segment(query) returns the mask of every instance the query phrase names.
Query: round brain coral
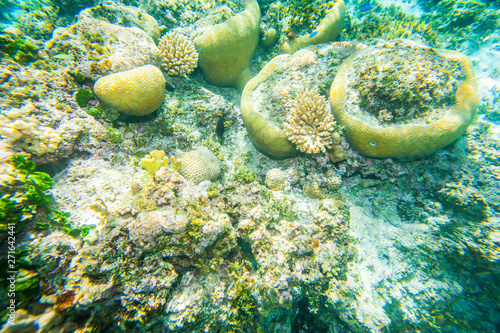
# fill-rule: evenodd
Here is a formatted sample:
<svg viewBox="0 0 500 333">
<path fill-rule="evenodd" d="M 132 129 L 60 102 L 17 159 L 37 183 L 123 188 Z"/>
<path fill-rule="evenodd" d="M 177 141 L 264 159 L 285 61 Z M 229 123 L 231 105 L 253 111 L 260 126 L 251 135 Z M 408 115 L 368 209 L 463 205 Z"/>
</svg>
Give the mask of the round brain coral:
<svg viewBox="0 0 500 333">
<path fill-rule="evenodd" d="M 105 106 L 110 107 L 124 114 L 134 116 L 142 116 L 150 114 L 160 107 L 164 99 L 166 81 L 160 69 L 152 65 L 145 65 L 134 69 L 104 76 L 96 81 L 94 85 L 94 93 L 101 103 Z"/>
<path fill-rule="evenodd" d="M 416 158 L 428 155 L 450 144 L 461 135 L 472 121 L 478 105 L 477 84 L 474 77 L 471 63 L 465 56 L 457 52 L 435 49 L 407 40 L 394 40 L 357 51 L 344 61 L 339 70 L 331 87 L 330 96 L 332 111 L 338 123 L 344 126 L 347 139 L 354 149 L 367 156 L 376 157 Z"/>
<path fill-rule="evenodd" d="M 179 173 L 187 179 L 192 181 L 197 184 L 205 180 L 209 180 L 213 181 L 220 177 L 221 173 L 221 163 L 213 153 L 208 149 L 204 147 L 201 147 L 194 150 L 180 154 L 174 158 L 172 158 L 173 163 L 175 163 Z"/>
<path fill-rule="evenodd" d="M 185 75 L 190 73 L 198 66 L 198 53 L 195 48 L 194 43 L 190 40 L 176 31 L 172 31 L 164 35 L 159 41 L 159 54 L 161 58 L 162 66 L 167 72 L 170 75 Z"/>
<path fill-rule="evenodd" d="M 286 186 L 287 184 L 287 177 L 285 173 L 279 169 L 275 168 L 271 169 L 266 173 L 265 182 L 266 185 L 269 189 L 277 191 L 283 190 Z"/>
</svg>

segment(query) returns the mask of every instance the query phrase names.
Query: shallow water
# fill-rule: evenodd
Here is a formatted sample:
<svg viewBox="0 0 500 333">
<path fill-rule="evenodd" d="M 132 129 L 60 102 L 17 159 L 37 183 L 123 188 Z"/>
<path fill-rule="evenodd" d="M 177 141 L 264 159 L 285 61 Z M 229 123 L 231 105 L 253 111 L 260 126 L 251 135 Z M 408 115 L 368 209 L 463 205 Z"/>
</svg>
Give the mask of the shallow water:
<svg viewBox="0 0 500 333">
<path fill-rule="evenodd" d="M 499 330 L 500 187 L 499 144 L 500 81 L 498 1 L 333 1 L 122 1 L 112 2 L 50 0 L 0 3 L 0 169 L 0 253 L 1 261 L 0 332 L 494 332 Z"/>
</svg>

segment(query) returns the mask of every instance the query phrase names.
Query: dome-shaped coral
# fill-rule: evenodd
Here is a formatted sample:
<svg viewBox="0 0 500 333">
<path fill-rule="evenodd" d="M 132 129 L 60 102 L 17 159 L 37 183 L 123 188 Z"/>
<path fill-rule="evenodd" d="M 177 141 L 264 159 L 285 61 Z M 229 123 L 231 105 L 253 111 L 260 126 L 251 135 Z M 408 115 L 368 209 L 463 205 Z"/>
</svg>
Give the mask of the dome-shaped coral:
<svg viewBox="0 0 500 333">
<path fill-rule="evenodd" d="M 149 114 L 153 112 L 160 107 L 164 99 L 166 81 L 160 69 L 152 65 L 145 65 L 134 69 L 105 76 L 97 80 L 94 85 L 94 92 L 99 101 L 108 106 L 124 114 L 135 116 L 141 116 Z"/>
<path fill-rule="evenodd" d="M 162 67 L 166 70 L 169 75 L 185 75 L 190 73 L 198 66 L 198 53 L 195 48 L 193 41 L 190 40 L 176 31 L 172 31 L 165 34 L 164 36 L 160 38 L 158 47 L 159 49 L 159 56 L 161 57 Z"/>
<path fill-rule="evenodd" d="M 265 182 L 266 185 L 269 189 L 277 191 L 283 190 L 286 187 L 287 183 L 287 175 L 282 171 L 280 169 L 274 168 L 275 169 L 271 169 L 266 173 Z"/>
<path fill-rule="evenodd" d="M 353 147 L 364 155 L 381 158 L 385 157 L 414 158 L 428 155 L 448 145 L 460 136 L 471 122 L 478 106 L 477 85 L 473 75 L 471 62 L 463 55 L 452 51 L 438 50 L 406 40 L 394 40 L 382 44 L 363 49 L 355 53 L 343 62 L 331 86 L 330 97 L 332 112 L 339 124 L 345 126 L 346 138 Z"/>
<path fill-rule="evenodd" d="M 172 158 L 172 161 L 174 168 L 178 169 L 178 172 L 187 179 L 192 181 L 197 184 L 205 180 L 209 180 L 213 181 L 220 177 L 221 173 L 221 163 L 211 151 L 205 147 L 201 147 L 194 150 L 180 154 L 174 158 Z"/>
</svg>

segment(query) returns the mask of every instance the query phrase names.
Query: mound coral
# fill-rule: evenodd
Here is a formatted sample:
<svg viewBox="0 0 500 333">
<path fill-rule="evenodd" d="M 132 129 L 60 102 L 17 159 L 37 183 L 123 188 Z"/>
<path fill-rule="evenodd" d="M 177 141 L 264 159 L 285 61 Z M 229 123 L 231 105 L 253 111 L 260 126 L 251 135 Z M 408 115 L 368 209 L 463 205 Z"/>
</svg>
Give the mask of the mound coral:
<svg viewBox="0 0 500 333">
<path fill-rule="evenodd" d="M 257 46 L 259 38 L 260 16 L 260 9 L 256 0 L 245 0 L 245 10 L 230 18 L 225 22 L 210 27 L 200 36 L 195 39 L 195 46 L 199 53 L 199 66 L 202 70 L 207 81 L 215 85 L 222 86 L 231 86 L 236 87 L 241 90 L 250 78 L 249 64 Z"/>
<path fill-rule="evenodd" d="M 163 102 L 166 82 L 161 70 L 152 65 L 146 65 L 134 69 L 109 75 L 101 78 L 94 83 L 94 92 L 97 98 L 106 106 L 108 106 L 126 115 L 139 116 L 150 114 L 160 107 Z"/>
<path fill-rule="evenodd" d="M 395 40 L 363 49 L 356 52 L 343 62 L 331 86 L 330 99 L 333 114 L 339 124 L 345 126 L 346 138 L 352 146 L 362 154 L 373 157 L 417 158 L 431 154 L 456 140 L 466 129 L 471 122 L 477 109 L 478 103 L 477 84 L 473 74 L 472 64 L 464 55 L 453 51 L 439 50 L 407 40 Z"/>
<path fill-rule="evenodd" d="M 333 116 L 331 115 L 325 98 L 320 95 L 317 91 L 306 89 L 297 96 L 294 102 L 294 106 L 290 113 L 284 126 L 284 130 L 289 140 L 295 144 L 300 151 L 307 153 L 313 153 L 324 152 L 332 146 L 332 137 L 333 125 L 335 124 Z"/>
<path fill-rule="evenodd" d="M 159 55 L 161 58 L 162 67 L 166 70 L 169 75 L 183 75 L 191 73 L 197 66 L 198 62 L 198 53 L 195 48 L 193 42 L 176 31 L 171 31 L 164 35 L 159 41 Z"/>
<path fill-rule="evenodd" d="M 287 176 L 284 172 L 279 169 L 275 168 L 270 170 L 266 173 L 265 182 L 266 185 L 269 189 L 277 191 L 283 190 L 286 187 L 287 183 Z"/>
<path fill-rule="evenodd" d="M 291 54 L 300 49 L 310 45 L 329 42 L 334 40 L 340 32 L 345 19 L 345 5 L 343 0 L 338 0 L 321 21 L 315 30 L 311 34 L 300 36 L 286 43 L 282 46 L 282 52 Z"/>
<path fill-rule="evenodd" d="M 211 151 L 205 147 L 199 147 L 197 149 L 184 153 L 172 158 L 173 167 L 178 170 L 179 173 L 187 179 L 192 181 L 197 184 L 205 180 L 209 180 L 213 181 L 220 177 L 221 173 L 221 163 Z"/>
</svg>

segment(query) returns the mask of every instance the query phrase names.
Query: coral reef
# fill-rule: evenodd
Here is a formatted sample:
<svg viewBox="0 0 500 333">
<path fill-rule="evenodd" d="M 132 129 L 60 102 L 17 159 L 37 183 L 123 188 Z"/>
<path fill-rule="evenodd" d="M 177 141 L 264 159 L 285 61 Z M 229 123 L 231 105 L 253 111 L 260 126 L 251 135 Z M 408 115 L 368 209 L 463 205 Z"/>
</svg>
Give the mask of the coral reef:
<svg viewBox="0 0 500 333">
<path fill-rule="evenodd" d="M 94 85 L 94 93 L 99 100 L 104 106 L 113 108 L 122 113 L 134 116 L 143 116 L 151 113 L 160 107 L 164 100 L 166 82 L 163 74 L 160 69 L 152 65 L 145 65 L 134 69 L 105 76 L 96 81 Z"/>
<path fill-rule="evenodd" d="M 221 173 L 221 163 L 213 153 L 207 147 L 200 147 L 196 149 L 176 156 L 171 160 L 174 165 L 174 169 L 177 169 L 181 175 L 197 184 L 205 180 L 209 180 L 213 181 L 220 177 Z"/>
<path fill-rule="evenodd" d="M 193 42 L 176 31 L 171 31 L 164 35 L 159 41 L 158 47 L 159 49 L 159 56 L 161 60 L 162 67 L 166 70 L 169 75 L 185 75 L 190 73 L 198 66 L 198 53 L 195 48 Z"/>
<path fill-rule="evenodd" d="M 294 143 L 299 150 L 309 154 L 313 153 L 324 152 L 332 146 L 332 133 L 334 129 L 335 122 L 333 116 L 331 115 L 325 98 L 319 95 L 317 91 L 307 89 L 298 94 L 294 102 L 293 107 L 288 116 L 283 129 L 289 140 Z"/>
<path fill-rule="evenodd" d="M 300 49 L 311 45 L 333 41 L 341 31 L 345 18 L 345 5 L 343 0 L 336 0 L 334 6 L 327 11 L 325 16 L 314 30 L 308 35 L 299 36 L 291 41 L 287 42 L 282 45 L 281 51 L 285 53 L 293 53 Z"/>
<path fill-rule="evenodd" d="M 250 60 L 253 56 L 259 40 L 260 14 L 259 6 L 256 0 L 245 0 L 245 10 L 230 18 L 225 22 L 210 27 L 200 36 L 194 40 L 195 46 L 199 54 L 199 67 L 202 69 L 204 76 L 209 83 L 221 86 L 235 86 L 241 91 L 251 76 L 249 69 Z"/>
<path fill-rule="evenodd" d="M 395 40 L 361 50 L 352 55 L 342 64 L 330 90 L 330 100 L 333 114 L 339 124 L 345 126 L 345 133 L 349 142 L 356 150 L 368 156 L 383 157 L 414 158 L 428 155 L 456 140 L 466 129 L 473 119 L 478 103 L 477 87 L 470 62 L 464 55 L 450 51 L 438 51 L 407 40 Z M 402 71 L 406 64 L 413 64 L 405 72 L 412 71 L 415 76 L 403 78 L 397 83 L 398 76 L 382 74 Z M 437 65 L 438 60 L 443 68 L 449 68 L 450 72 L 441 70 Z M 408 55 L 415 58 L 412 62 L 408 62 Z M 380 87 L 371 91 L 375 84 Z M 380 66 L 385 66 L 383 71 L 379 70 Z M 394 59 L 384 63 L 385 59 Z M 440 83 L 446 84 L 441 88 Z"/>
<path fill-rule="evenodd" d="M 284 189 L 287 185 L 288 181 L 287 180 L 287 176 L 284 172 L 279 169 L 275 168 L 270 170 L 266 173 L 265 181 L 265 185 L 271 190 L 276 191 L 280 191 Z"/>
</svg>

